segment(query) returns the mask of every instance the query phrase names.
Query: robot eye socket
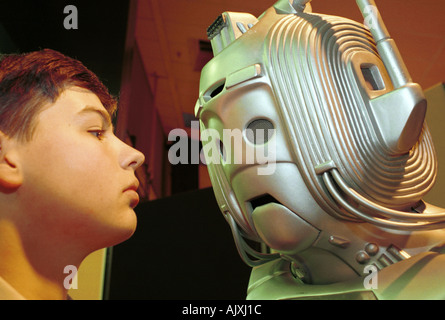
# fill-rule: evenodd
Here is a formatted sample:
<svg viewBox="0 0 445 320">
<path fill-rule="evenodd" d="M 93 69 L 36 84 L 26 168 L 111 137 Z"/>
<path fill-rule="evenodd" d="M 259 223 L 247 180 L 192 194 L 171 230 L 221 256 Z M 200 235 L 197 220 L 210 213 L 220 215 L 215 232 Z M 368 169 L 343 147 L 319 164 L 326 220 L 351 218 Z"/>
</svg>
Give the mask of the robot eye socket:
<svg viewBox="0 0 445 320">
<path fill-rule="evenodd" d="M 224 85 L 224 83 L 220 85 L 210 92 L 210 97 L 212 98 L 219 94 L 224 88 L 225 83 Z"/>
<path fill-rule="evenodd" d="M 209 88 L 203 96 L 204 101 L 207 102 L 214 98 L 223 91 L 223 90 L 225 86 L 225 79 L 223 80 L 210 88 Z"/>
<path fill-rule="evenodd" d="M 257 119 L 252 121 L 248 124 L 246 128 L 245 133 L 247 140 L 256 145 L 259 145 L 267 143 L 273 134 L 274 125 L 270 120 L 266 119 Z"/>
</svg>

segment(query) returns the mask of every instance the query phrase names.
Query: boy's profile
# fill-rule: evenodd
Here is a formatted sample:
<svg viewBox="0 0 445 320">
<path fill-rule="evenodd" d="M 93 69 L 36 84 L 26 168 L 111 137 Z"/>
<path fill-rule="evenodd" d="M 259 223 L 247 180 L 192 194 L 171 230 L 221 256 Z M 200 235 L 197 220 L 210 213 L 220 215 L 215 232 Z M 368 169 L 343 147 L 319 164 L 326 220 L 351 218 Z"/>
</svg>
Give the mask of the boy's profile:
<svg viewBox="0 0 445 320">
<path fill-rule="evenodd" d="M 138 183 L 134 172 L 144 161 L 143 154 L 122 142 L 114 134 L 111 120 L 116 109 L 117 102 L 95 75 L 81 63 L 53 50 L 46 49 L 22 55 L 6 55 L 0 61 L 0 299 L 67 299 L 67 290 L 64 286 L 64 268 L 69 265 L 78 267 L 84 258 L 93 251 L 122 242 L 132 235 L 136 226 L 136 217 L 133 209 L 139 201 L 137 193 Z"/>
</svg>

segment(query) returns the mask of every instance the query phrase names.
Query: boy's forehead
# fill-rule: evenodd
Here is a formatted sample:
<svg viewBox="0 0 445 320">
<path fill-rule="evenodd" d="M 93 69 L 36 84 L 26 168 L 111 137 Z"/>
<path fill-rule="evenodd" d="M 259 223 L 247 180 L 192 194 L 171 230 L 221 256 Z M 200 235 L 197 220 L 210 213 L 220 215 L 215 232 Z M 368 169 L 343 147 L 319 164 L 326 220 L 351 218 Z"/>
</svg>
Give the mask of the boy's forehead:
<svg viewBox="0 0 445 320">
<path fill-rule="evenodd" d="M 80 110 L 77 114 L 79 115 L 90 114 L 95 114 L 101 117 L 106 125 L 109 126 L 112 124 L 111 118 L 109 114 L 105 109 L 105 108 L 92 105 L 86 105 L 85 107 Z"/>
<path fill-rule="evenodd" d="M 71 87 L 64 90 L 56 101 L 56 103 L 65 104 L 71 107 L 76 112 L 83 111 L 87 112 L 96 110 L 109 114 L 103 105 L 98 96 L 89 90 L 83 88 L 77 87 Z"/>
<path fill-rule="evenodd" d="M 79 106 L 82 108 L 81 113 L 86 113 L 90 112 L 97 113 L 104 119 L 106 123 L 111 125 L 112 121 L 110 113 L 106 109 L 103 105 L 98 96 L 91 91 L 87 89 L 79 87 L 73 86 L 64 91 L 71 90 L 75 93 L 81 94 L 84 99 L 89 101 L 89 103 L 82 105 L 83 100 Z"/>
<path fill-rule="evenodd" d="M 105 108 L 96 94 L 86 89 L 78 87 L 69 87 L 61 92 L 61 93 L 55 102 L 47 105 L 47 107 L 42 110 L 41 115 L 48 114 L 58 114 L 64 117 L 81 116 L 90 114 L 96 114 L 103 118 L 105 123 L 111 124 L 111 116 Z"/>
</svg>

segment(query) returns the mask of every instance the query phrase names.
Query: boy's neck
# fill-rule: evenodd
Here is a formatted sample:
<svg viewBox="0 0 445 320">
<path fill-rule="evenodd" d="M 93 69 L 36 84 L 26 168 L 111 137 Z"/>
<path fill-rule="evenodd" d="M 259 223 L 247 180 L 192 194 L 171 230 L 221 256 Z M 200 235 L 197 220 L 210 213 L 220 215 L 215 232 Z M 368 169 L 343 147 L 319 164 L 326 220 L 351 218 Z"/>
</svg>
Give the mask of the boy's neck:
<svg viewBox="0 0 445 320">
<path fill-rule="evenodd" d="M 67 299 L 66 277 L 72 278 L 73 275 L 64 272 L 66 266 L 73 266 L 77 269 L 83 259 L 80 255 L 77 259 L 71 257 L 76 256 L 67 250 L 62 250 L 53 243 L 53 251 L 45 244 L 29 243 L 32 238 L 23 239 L 12 224 L 6 223 L 5 220 L 0 220 L 0 257 L 0 276 L 26 299 L 35 300 L 62 300 Z"/>
</svg>

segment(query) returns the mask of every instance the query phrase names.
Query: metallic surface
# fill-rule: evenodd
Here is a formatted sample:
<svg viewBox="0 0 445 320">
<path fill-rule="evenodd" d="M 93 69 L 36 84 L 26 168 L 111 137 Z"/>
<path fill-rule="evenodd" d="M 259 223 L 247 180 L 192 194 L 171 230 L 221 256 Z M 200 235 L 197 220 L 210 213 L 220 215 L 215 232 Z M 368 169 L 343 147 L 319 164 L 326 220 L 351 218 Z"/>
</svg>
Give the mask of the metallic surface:
<svg viewBox="0 0 445 320">
<path fill-rule="evenodd" d="M 243 260 L 254 268 L 248 294 L 248 298 L 291 298 L 292 294 L 281 295 L 280 281 L 286 282 L 281 289 L 295 290 L 295 298 L 304 298 L 297 294 L 299 286 L 340 284 L 342 294 L 334 296 L 350 297 L 397 298 L 394 294 L 381 295 L 375 290 L 358 290 L 357 283 L 363 280 L 365 266 L 373 266 L 385 275 L 404 274 L 398 268 L 402 261 L 415 261 L 414 256 L 424 254 L 442 243 L 444 238 L 445 211 L 421 200 L 434 184 L 437 166 L 433 142 L 425 121 L 426 103 L 421 87 L 412 81 L 394 42 L 390 36 L 372 0 L 356 0 L 370 28 L 345 18 L 314 13 L 307 1 L 280 0 L 257 19 L 250 14 L 225 12 L 211 26 L 208 33 L 215 56 L 202 70 L 200 92 L 195 111 L 200 120 L 203 145 L 206 150 L 213 146 L 222 152 L 205 153 L 212 183 L 218 203 L 232 230 L 237 247 Z M 264 123 L 264 128 L 274 128 L 260 144 L 248 136 L 253 121 Z M 244 239 L 267 245 L 271 253 L 255 251 Z M 260 288 L 277 277 L 278 284 L 271 284 L 275 290 Z M 210 129 L 220 138 L 208 138 Z M 240 155 L 233 152 L 238 146 L 243 151 Z M 321 295 L 328 289 L 318 286 Z M 309 290 L 316 296 L 317 286 Z M 265 160 L 257 154 L 268 155 Z M 380 277 L 383 285 L 386 277 Z"/>
</svg>

